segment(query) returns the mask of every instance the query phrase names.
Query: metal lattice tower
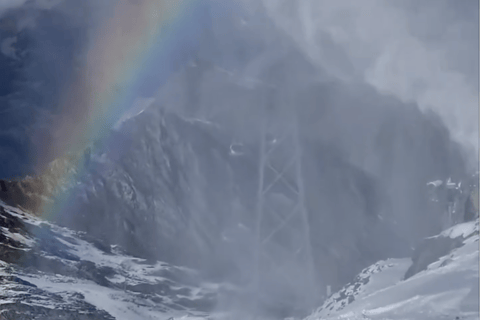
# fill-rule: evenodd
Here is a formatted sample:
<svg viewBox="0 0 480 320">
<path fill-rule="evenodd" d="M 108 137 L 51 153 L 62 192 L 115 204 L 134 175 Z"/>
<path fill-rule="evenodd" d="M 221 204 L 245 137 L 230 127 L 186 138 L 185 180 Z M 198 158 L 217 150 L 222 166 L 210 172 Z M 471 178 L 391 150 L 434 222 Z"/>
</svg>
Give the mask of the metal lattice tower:
<svg viewBox="0 0 480 320">
<path fill-rule="evenodd" d="M 314 305 L 318 297 L 311 244 L 309 220 L 305 202 L 305 192 L 303 183 L 302 160 L 302 151 L 299 139 L 298 124 L 296 112 L 290 97 L 281 97 L 276 104 L 274 100 L 280 93 L 272 89 L 268 89 L 266 94 L 264 122 L 261 129 L 258 194 L 256 231 L 257 243 L 255 256 L 256 272 L 254 276 L 254 283 L 257 295 L 261 295 L 262 287 L 268 287 L 269 278 L 282 284 L 278 289 L 290 292 L 289 302 L 309 308 Z M 257 301 L 263 298 L 258 296 Z"/>
<path fill-rule="evenodd" d="M 278 90 L 277 86 L 260 79 L 239 77 L 232 72 L 222 69 L 216 68 L 218 72 L 226 74 L 232 83 L 263 93 L 261 120 L 259 124 L 253 119 L 253 131 L 257 132 L 257 124 L 260 128 L 259 171 L 257 197 L 256 220 L 254 228 L 256 239 L 254 251 L 252 283 L 253 295 L 250 297 L 258 307 L 265 296 L 271 294 L 268 289 L 279 289 L 273 294 L 289 294 L 283 298 L 300 309 L 318 307 L 319 295 L 312 251 L 308 212 L 306 208 L 302 166 L 302 151 L 299 135 L 296 107 L 289 92 Z M 278 296 L 269 301 L 274 304 L 282 301 Z M 254 118 L 258 115 L 257 110 L 251 110 Z M 210 114 L 211 117 L 222 110 Z"/>
</svg>

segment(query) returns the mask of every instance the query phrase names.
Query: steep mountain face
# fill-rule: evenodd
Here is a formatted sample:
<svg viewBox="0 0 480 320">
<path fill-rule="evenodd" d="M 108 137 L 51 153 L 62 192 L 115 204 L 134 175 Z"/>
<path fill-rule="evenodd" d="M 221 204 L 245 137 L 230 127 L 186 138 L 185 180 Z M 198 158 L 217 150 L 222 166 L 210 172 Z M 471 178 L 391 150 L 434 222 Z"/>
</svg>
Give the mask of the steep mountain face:
<svg viewBox="0 0 480 320">
<path fill-rule="evenodd" d="M 239 163 L 236 158 L 229 157 L 229 141 L 219 141 L 212 136 L 219 133 L 213 125 L 195 121 L 190 122 L 173 115 L 165 115 L 162 110 L 152 108 L 124 123 L 121 131 L 113 132 L 113 136 L 101 153 L 94 153 L 82 184 L 72 191 L 75 203 L 71 207 L 74 211 L 66 210 L 60 218 L 61 222 L 121 244 L 133 253 L 149 258 L 161 256 L 170 261 L 199 265 L 211 259 L 216 241 L 220 238 L 220 219 L 227 221 L 233 216 L 231 204 L 222 200 L 243 197 L 254 198 L 236 192 L 235 188 L 242 189 L 244 193 L 254 190 L 254 167 Z M 242 188 L 242 184 L 252 184 Z M 234 166 L 237 172 L 234 178 Z M 103 227 L 110 224 L 108 229 Z"/>
<path fill-rule="evenodd" d="M 241 155 L 231 153 L 231 142 L 238 141 L 232 133 L 219 125 L 195 119 L 187 119 L 168 112 L 154 104 L 137 115 L 127 120 L 113 133 L 111 140 L 92 154 L 84 180 L 71 191 L 72 197 L 68 207 L 64 208 L 58 220 L 62 224 L 101 238 L 109 244 L 120 244 L 130 254 L 143 258 L 156 259 L 199 268 L 207 278 L 246 284 L 252 279 L 256 193 L 258 178 L 258 143 L 244 142 Z M 390 187 L 374 175 L 351 163 L 345 153 L 338 146 L 312 139 L 306 133 L 303 139 L 305 183 L 313 249 L 318 285 L 324 293 L 327 285 L 334 289 L 351 280 L 359 270 L 380 259 L 395 256 L 406 256 L 410 253 L 409 233 L 396 226 L 391 201 Z M 404 135 L 404 131 L 393 131 L 392 135 L 398 139 Z M 444 151 L 445 158 L 455 159 L 458 155 Z M 273 207 L 280 205 L 279 199 L 271 199 Z M 414 221 L 423 221 L 426 216 L 418 216 Z M 287 194 L 280 189 L 276 191 L 279 196 Z"/>
</svg>

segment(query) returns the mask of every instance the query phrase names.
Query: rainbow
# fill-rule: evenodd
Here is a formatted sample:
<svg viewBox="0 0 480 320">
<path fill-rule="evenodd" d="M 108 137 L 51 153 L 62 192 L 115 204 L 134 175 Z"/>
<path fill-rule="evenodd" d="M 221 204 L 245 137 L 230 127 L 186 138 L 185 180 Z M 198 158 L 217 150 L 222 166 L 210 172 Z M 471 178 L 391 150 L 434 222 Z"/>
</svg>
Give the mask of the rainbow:
<svg viewBox="0 0 480 320">
<path fill-rule="evenodd" d="M 133 103 L 137 97 L 155 92 L 148 92 L 160 87 L 175 70 L 178 61 L 198 45 L 202 35 L 209 27 L 206 0 L 117 0 L 105 20 L 97 29 L 86 54 L 84 67 L 60 98 L 61 119 L 56 127 L 54 141 L 50 146 L 46 146 L 47 150 L 43 157 L 47 159 L 60 158 L 68 154 L 80 153 L 93 141 L 107 141 L 109 129 Z M 52 218 L 67 205 L 69 195 L 62 195 L 59 204 L 55 206 L 44 204 L 36 211 L 45 218 Z M 81 174 L 83 163 L 82 159 L 75 159 L 76 175 Z M 75 178 L 71 170 L 66 170 L 60 180 L 64 181 Z M 37 159 L 39 163 L 46 163 L 41 159 Z"/>
</svg>

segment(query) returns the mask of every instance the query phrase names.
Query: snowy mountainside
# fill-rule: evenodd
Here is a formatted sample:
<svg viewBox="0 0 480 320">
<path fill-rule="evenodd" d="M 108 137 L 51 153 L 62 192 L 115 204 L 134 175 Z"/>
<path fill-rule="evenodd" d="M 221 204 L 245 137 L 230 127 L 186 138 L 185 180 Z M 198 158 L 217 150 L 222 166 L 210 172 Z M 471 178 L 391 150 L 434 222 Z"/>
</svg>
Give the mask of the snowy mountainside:
<svg viewBox="0 0 480 320">
<path fill-rule="evenodd" d="M 118 246 L 109 246 L 87 234 L 70 230 L 41 220 L 23 211 L 0 203 L 0 319 L 109 319 L 159 319 L 190 314 L 200 315 L 214 307 L 216 298 L 214 284 L 201 284 L 195 272 L 183 267 L 177 267 L 158 261 L 149 261 L 129 256 Z"/>
<path fill-rule="evenodd" d="M 187 265 L 199 270 L 206 279 L 247 285 L 252 279 L 256 216 L 259 163 L 259 141 L 243 140 L 225 128 L 225 124 L 190 118 L 168 111 L 160 102 L 156 102 L 122 122 L 111 133 L 111 139 L 93 151 L 81 181 L 72 191 L 68 207 L 58 217 L 57 223 L 99 238 L 109 244 L 119 244 L 131 255 L 147 259 L 157 259 L 177 265 Z M 396 225 L 390 209 L 395 207 L 391 200 L 400 196 L 397 191 L 392 197 L 390 188 L 374 175 L 356 165 L 334 144 L 310 139 L 302 134 L 303 160 L 304 184 L 310 225 L 313 230 L 311 237 L 319 291 L 324 292 L 327 285 L 336 290 L 353 279 L 358 272 L 378 260 L 409 255 L 410 232 L 403 232 Z M 279 306 L 278 301 L 287 301 L 285 309 L 295 310 L 294 299 L 285 299 L 269 286 L 261 286 L 269 300 L 265 304 Z M 268 207 L 279 208 L 281 199 L 288 199 L 290 191 L 288 184 L 278 184 L 272 191 L 276 196 L 268 200 Z M 280 276 L 274 283 L 286 286 L 285 291 L 300 292 L 304 289 L 300 283 L 293 284 Z M 231 155 L 231 145 L 242 143 L 242 155 Z M 427 210 L 415 216 L 415 221 L 426 220 Z M 391 132 L 392 137 L 404 135 L 401 129 Z M 455 158 L 454 154 L 440 152 L 445 159 Z M 416 177 L 410 184 L 423 187 L 424 183 L 414 183 L 422 178 Z M 421 208 L 428 200 L 426 196 L 418 200 Z M 275 253 L 275 258 L 284 259 L 281 250 Z M 298 267 L 292 267 L 290 277 L 294 277 Z M 269 170 L 267 179 L 274 181 L 275 177 Z M 275 245 L 280 249 L 282 240 L 279 236 Z M 442 173 L 443 169 L 434 168 L 432 172 Z M 413 115 L 401 120 L 408 123 Z M 433 126 L 425 119 L 425 125 Z"/>
<path fill-rule="evenodd" d="M 124 248 L 127 255 L 149 260 L 160 260 L 176 265 L 193 265 L 206 279 L 241 284 L 248 283 L 251 279 L 255 216 L 258 164 L 258 152 L 254 144 L 245 143 L 241 155 L 231 156 L 231 136 L 207 121 L 187 119 L 166 112 L 159 106 L 151 106 L 142 112 L 128 119 L 112 132 L 112 140 L 103 147 L 93 151 L 90 159 L 86 159 L 85 176 L 68 191 L 72 196 L 59 216 L 54 217 L 55 223 L 97 239 L 106 247 L 117 244 Z M 329 146 L 311 142 L 306 145 L 306 170 L 313 173 L 305 183 L 312 194 L 311 200 L 319 200 L 318 192 L 328 193 L 321 202 L 329 209 L 323 212 L 330 224 L 325 224 L 321 215 L 317 215 L 319 203 L 309 201 L 312 228 L 319 230 L 312 235 L 319 276 L 329 279 L 328 285 L 336 289 L 355 276 L 358 271 L 391 252 L 388 245 L 399 241 L 383 241 L 384 247 L 375 249 L 375 238 L 382 229 L 386 238 L 393 239 L 388 227 L 376 218 L 378 211 L 375 207 L 378 187 L 369 176 L 343 159 Z M 264 286 L 268 305 L 278 306 L 276 294 L 268 286 Z M 288 193 L 280 187 L 274 190 L 278 197 L 270 199 L 272 207 Z M 359 222 L 344 226 L 333 233 L 331 225 L 346 220 Z M 287 291 L 302 291 L 301 283 L 295 288 L 289 282 Z M 370 223 L 362 222 L 364 216 L 369 216 Z M 334 196 L 341 193 L 343 202 Z M 340 242 L 333 241 L 337 237 L 342 238 Z M 349 206 L 351 210 L 341 210 Z M 284 278 L 276 280 L 287 282 Z"/>
<path fill-rule="evenodd" d="M 245 281 L 245 277 L 249 277 L 250 258 L 255 221 L 255 212 L 258 166 L 257 145 L 245 143 L 242 156 L 231 156 L 232 137 L 213 124 L 203 121 L 187 119 L 164 112 L 160 106 L 152 106 L 141 113 L 123 122 L 118 131 L 113 132 L 112 142 L 100 153 L 93 153 L 86 177 L 73 193 L 72 205 L 58 218 L 61 224 L 99 237 L 110 243 L 119 243 L 130 253 L 146 258 L 156 258 L 176 264 L 192 264 L 196 267 L 208 266 L 214 276 L 221 276 L 225 272 L 229 273 L 227 277 Z M 319 188 L 340 189 L 344 198 L 349 198 L 358 205 L 348 214 L 352 220 L 368 214 L 374 217 L 375 211 L 363 208 L 363 200 L 368 206 L 374 199 L 358 199 L 358 192 L 375 193 L 374 187 L 362 188 L 361 184 L 370 178 L 344 160 L 340 161 L 335 154 L 320 157 L 331 150 L 319 144 L 308 147 L 309 167 L 336 167 L 336 174 L 318 181 L 309 181 L 312 191 Z M 354 239 L 359 231 L 342 229 L 344 242 L 352 242 L 352 248 L 343 248 L 354 251 L 355 244 L 363 243 L 366 248 L 373 239 Z M 351 267 L 348 275 L 340 274 L 337 276 L 345 278 L 355 275 L 359 270 Z M 314 234 L 315 242 L 322 243 L 323 231 Z M 346 178 L 332 186 L 331 181 L 340 175 Z M 273 190 L 280 195 L 286 194 L 289 189 Z M 339 205 L 330 197 L 331 207 Z M 312 217 L 312 224 L 321 224 Z M 367 261 L 366 266 L 380 258 Z M 330 253 L 321 251 L 318 256 Z M 108 231 L 104 226 L 109 225 Z"/>
<path fill-rule="evenodd" d="M 449 236 L 447 237 L 454 239 L 459 237 L 468 238 L 476 234 L 478 234 L 479 230 L 479 220 L 477 219 L 476 221 L 464 223 L 459 224 L 444 231 L 438 236 L 433 237 L 431 238 L 445 237 Z M 474 239 L 476 238 L 471 238 Z"/>
<path fill-rule="evenodd" d="M 434 240 L 443 244 L 442 239 L 456 239 L 459 244 L 440 257 L 431 257 L 430 263 L 423 269 L 412 275 L 407 278 L 406 274 L 419 263 L 419 259 L 392 259 L 378 262 L 363 270 L 354 281 L 327 299 L 322 306 L 304 320 L 339 319 L 459 319 L 479 319 L 479 294 L 478 290 L 479 272 L 479 219 L 475 221 L 460 224 L 446 230 L 437 236 L 426 239 L 428 246 L 421 245 L 415 250 L 427 252 L 432 250 L 430 240 Z M 413 256 L 422 256 L 417 251 Z"/>
<path fill-rule="evenodd" d="M 119 243 L 129 252 L 143 258 L 159 258 L 165 261 L 198 266 L 210 263 L 222 231 L 220 223 L 236 226 L 250 217 L 240 217 L 231 204 L 240 198 L 254 198 L 255 168 L 247 161 L 240 161 L 229 156 L 230 141 L 228 136 L 221 136 L 215 126 L 205 122 L 182 119 L 170 114 L 164 114 L 161 108 L 149 108 L 143 112 L 122 123 L 117 130 L 112 131 L 111 141 L 92 154 L 90 163 L 80 184 L 75 187 L 71 206 L 58 219 L 59 223 L 94 235 L 112 244 Z M 242 208 L 249 205 L 246 201 L 236 201 L 243 204 Z M 228 203 L 224 199 L 233 200 Z M 104 226 L 109 225 L 108 231 Z"/>
<path fill-rule="evenodd" d="M 409 259 L 390 259 L 385 261 L 380 261 L 366 268 L 350 283 L 345 286 L 339 291 L 331 295 L 316 312 L 319 315 L 328 315 L 341 311 L 350 304 L 364 296 L 368 295 L 376 290 L 381 289 L 386 285 L 394 285 L 401 277 L 410 264 Z"/>
</svg>

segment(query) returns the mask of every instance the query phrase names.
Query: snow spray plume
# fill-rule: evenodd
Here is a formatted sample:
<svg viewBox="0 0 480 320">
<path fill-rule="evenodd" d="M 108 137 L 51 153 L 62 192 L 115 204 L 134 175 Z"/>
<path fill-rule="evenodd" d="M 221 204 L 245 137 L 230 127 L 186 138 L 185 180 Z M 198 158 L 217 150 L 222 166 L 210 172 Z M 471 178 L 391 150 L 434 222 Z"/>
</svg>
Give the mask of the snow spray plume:
<svg viewBox="0 0 480 320">
<path fill-rule="evenodd" d="M 297 42 L 299 48 L 315 63 L 334 75 L 345 80 L 366 82 L 382 92 L 394 95 L 403 101 L 417 103 L 422 111 L 433 110 L 439 114 L 451 132 L 452 137 L 468 150 L 471 162 L 476 168 L 478 161 L 478 56 L 478 0 L 469 0 L 460 2 L 451 0 L 433 1 L 412 1 L 390 2 L 371 0 L 359 2 L 354 0 L 328 1 L 309 0 L 296 2 L 263 0 L 269 16 L 288 34 Z"/>
</svg>

